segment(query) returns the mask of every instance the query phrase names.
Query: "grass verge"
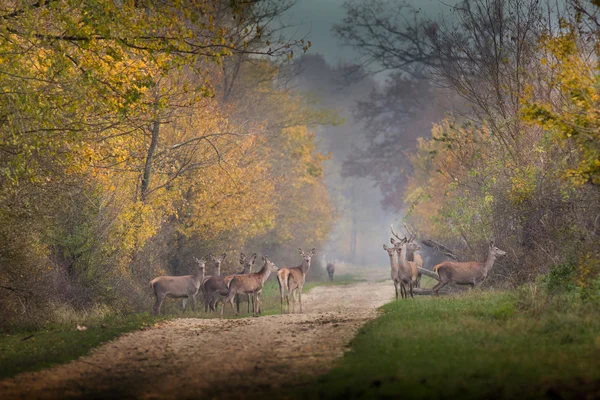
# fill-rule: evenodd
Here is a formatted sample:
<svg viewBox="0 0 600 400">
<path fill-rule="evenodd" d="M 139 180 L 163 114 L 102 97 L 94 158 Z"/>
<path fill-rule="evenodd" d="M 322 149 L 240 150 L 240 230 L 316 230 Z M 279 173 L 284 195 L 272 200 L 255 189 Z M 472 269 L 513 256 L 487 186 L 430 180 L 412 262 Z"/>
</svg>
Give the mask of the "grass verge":
<svg viewBox="0 0 600 400">
<path fill-rule="evenodd" d="M 384 306 L 382 315 L 362 328 L 351 344 L 351 350 L 345 354 L 330 373 L 300 389 L 278 394 L 284 398 L 333 398 L 356 399 L 394 398 L 413 399 L 446 398 L 474 399 L 479 398 L 589 398 L 600 395 L 600 322 L 598 310 L 591 308 L 548 309 L 541 312 L 520 310 L 516 292 L 506 293 L 474 291 L 463 295 L 436 298 L 420 297 L 411 301 L 395 301 Z"/>
<path fill-rule="evenodd" d="M 12 376 L 21 372 L 38 370 L 70 361 L 88 353 L 93 348 L 121 334 L 150 326 L 165 319 L 164 317 L 157 317 L 151 316 L 146 313 L 115 317 L 108 317 L 101 323 L 97 322 L 93 325 L 86 325 L 87 330 L 78 331 L 75 326 L 56 326 L 43 330 L 32 332 L 19 332 L 0 336 L 0 379 Z"/>
</svg>

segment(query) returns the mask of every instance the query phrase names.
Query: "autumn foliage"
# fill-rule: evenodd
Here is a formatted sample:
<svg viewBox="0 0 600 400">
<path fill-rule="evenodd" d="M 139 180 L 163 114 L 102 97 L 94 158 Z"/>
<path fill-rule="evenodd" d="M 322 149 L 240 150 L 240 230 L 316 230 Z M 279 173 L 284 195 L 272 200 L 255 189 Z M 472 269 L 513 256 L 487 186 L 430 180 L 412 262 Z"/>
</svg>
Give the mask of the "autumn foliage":
<svg viewBox="0 0 600 400">
<path fill-rule="evenodd" d="M 130 311 L 147 307 L 148 281 L 157 274 L 186 274 L 194 268 L 193 257 L 226 251 L 265 252 L 275 260 L 289 261 L 298 246 L 318 246 L 328 235 L 333 216 L 320 165 L 326 157 L 315 150 L 313 126 L 338 122 L 335 116 L 282 87 L 276 61 L 298 46 L 306 49 L 307 43 L 268 43 L 268 26 L 256 17 L 258 6 L 264 11 L 274 3 L 212 0 L 172 2 L 94 0 L 33 2 L 16 0 L 0 5 L 0 212 L 0 321 L 7 323 L 53 320 L 56 310 L 67 307 L 78 311 L 92 307 L 115 311 Z M 233 259 L 224 270 L 238 270 Z"/>
</svg>

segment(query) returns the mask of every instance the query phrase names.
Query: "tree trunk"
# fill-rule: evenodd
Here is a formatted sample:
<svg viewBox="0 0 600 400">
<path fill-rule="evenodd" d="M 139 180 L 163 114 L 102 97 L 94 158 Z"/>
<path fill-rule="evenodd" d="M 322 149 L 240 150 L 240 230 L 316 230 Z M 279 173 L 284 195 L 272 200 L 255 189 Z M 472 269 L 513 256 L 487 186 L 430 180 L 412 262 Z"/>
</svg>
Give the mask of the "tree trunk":
<svg viewBox="0 0 600 400">
<path fill-rule="evenodd" d="M 438 274 L 432 271 L 422 268 L 418 268 L 418 271 L 423 275 L 427 276 L 436 280 L 439 281 L 439 278 Z"/>
<path fill-rule="evenodd" d="M 151 141 L 148 150 L 142 178 L 140 195 L 140 199 L 143 203 L 146 201 L 148 193 L 152 171 L 153 160 L 156 149 L 158 144 L 160 129 L 160 123 L 158 119 L 157 119 L 152 122 L 151 137 Z"/>
</svg>

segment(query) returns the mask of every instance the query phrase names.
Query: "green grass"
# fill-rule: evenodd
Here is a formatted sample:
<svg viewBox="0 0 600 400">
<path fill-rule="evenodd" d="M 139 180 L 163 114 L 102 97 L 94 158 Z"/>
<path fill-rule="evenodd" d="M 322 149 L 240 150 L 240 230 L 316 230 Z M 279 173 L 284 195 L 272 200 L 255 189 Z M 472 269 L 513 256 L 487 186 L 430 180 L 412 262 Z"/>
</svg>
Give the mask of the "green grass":
<svg viewBox="0 0 600 400">
<path fill-rule="evenodd" d="M 88 353 L 93 348 L 104 342 L 108 341 L 121 334 L 150 326 L 165 319 L 164 317 L 154 317 L 144 313 L 118 317 L 108 317 L 101 323 L 94 325 L 86 325 L 88 329 L 84 331 L 77 331 L 75 326 L 56 326 L 48 329 L 31 332 L 22 332 L 0 335 L 0 379 L 12 376 L 24 371 L 35 371 L 55 365 L 65 363 Z"/>
<path fill-rule="evenodd" d="M 87 320 L 82 317 L 81 325 L 85 325 L 88 329 L 84 331 L 77 331 L 74 322 L 67 325 L 55 325 L 42 330 L 32 331 L 20 331 L 9 334 L 0 334 L 0 379 L 16 375 L 21 372 L 34 371 L 68 362 L 81 356 L 88 354 L 90 350 L 105 342 L 112 340 L 121 334 L 137 330 L 168 319 L 189 317 L 198 318 L 218 318 L 218 313 L 204 313 L 204 305 L 200 302 L 196 303 L 196 312 L 190 312 L 190 305 L 185 313 L 181 312 L 181 299 L 167 299 L 163 305 L 164 314 L 158 317 L 151 316 L 147 313 L 130 314 L 125 316 L 112 316 L 104 318 L 93 317 Z M 278 314 L 280 310 L 279 290 L 277 282 L 273 280 L 269 280 L 264 287 L 262 299 L 262 315 L 269 315 Z M 304 288 L 304 293 L 319 285 L 338 285 L 352 283 L 358 281 L 348 274 L 332 281 L 316 282 L 307 282 Z M 230 307 L 225 309 L 226 317 L 230 318 L 241 318 L 249 316 L 246 303 L 242 302 L 240 306 L 241 314 L 235 317 Z M 152 302 L 147 307 L 151 308 Z"/>
<path fill-rule="evenodd" d="M 600 320 L 598 311 L 591 308 L 556 310 L 548 309 L 541 312 L 519 311 L 516 293 L 474 292 L 461 295 L 436 298 L 422 296 L 412 301 L 395 301 L 384 306 L 382 315 L 362 328 L 351 344 L 351 348 L 332 371 L 315 382 L 309 382 L 300 389 L 279 393 L 277 397 L 296 398 L 389 398 L 418 399 L 441 398 L 579 398 L 595 389 L 596 396 L 600 391 Z"/>
</svg>

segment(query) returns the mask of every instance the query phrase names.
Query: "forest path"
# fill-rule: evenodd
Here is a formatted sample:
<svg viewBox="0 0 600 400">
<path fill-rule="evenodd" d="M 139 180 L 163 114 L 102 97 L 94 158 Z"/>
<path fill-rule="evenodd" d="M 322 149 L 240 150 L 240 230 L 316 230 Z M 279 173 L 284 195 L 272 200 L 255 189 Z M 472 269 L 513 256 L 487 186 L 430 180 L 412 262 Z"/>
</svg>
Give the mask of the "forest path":
<svg viewBox="0 0 600 400">
<path fill-rule="evenodd" d="M 167 321 L 155 327 L 124 335 L 93 350 L 91 354 L 70 363 L 39 372 L 25 373 L 0 382 L 0 398 L 6 400 L 16 398 L 140 398 L 144 399 L 199 398 L 245 398 L 257 395 L 264 389 L 298 384 L 308 377 L 321 375 L 331 368 L 335 359 L 341 356 L 360 326 L 377 315 L 376 309 L 393 298 L 393 284 L 389 282 L 366 282 L 343 286 L 317 287 L 303 295 L 304 313 L 237 319 L 208 319 L 186 318 Z"/>
</svg>

